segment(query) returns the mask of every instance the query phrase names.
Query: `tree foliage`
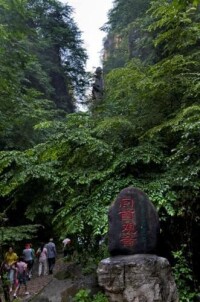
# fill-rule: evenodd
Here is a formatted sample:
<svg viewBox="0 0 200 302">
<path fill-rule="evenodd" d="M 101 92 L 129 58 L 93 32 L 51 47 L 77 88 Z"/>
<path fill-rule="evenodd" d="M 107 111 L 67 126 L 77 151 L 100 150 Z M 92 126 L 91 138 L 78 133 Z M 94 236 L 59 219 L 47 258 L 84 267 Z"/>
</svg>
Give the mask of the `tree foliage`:
<svg viewBox="0 0 200 302">
<path fill-rule="evenodd" d="M 73 112 L 75 107 L 74 100 L 75 92 L 81 96 L 84 92 L 84 88 L 86 79 L 85 66 L 85 62 L 87 57 L 85 51 L 82 46 L 82 42 L 80 32 L 71 16 L 72 8 L 66 4 L 66 6 L 55 0 L 36 1 L 29 0 L 27 4 L 29 9 L 32 11 L 32 15 L 29 20 L 30 28 L 36 32 L 36 35 L 33 41 L 34 45 L 33 53 L 38 59 L 42 71 L 46 76 L 46 80 L 49 84 L 49 89 L 46 84 L 41 82 L 41 76 L 33 65 L 29 72 L 29 78 L 31 83 L 44 92 L 46 96 L 51 98 L 55 102 L 57 107 L 68 112 Z"/>
<path fill-rule="evenodd" d="M 59 119 L 67 112 L 73 112 L 75 108 L 75 95 L 79 92 L 83 93 L 85 78 L 84 66 L 86 58 L 79 32 L 71 16 L 71 8 L 56 1 L 25 1 L 1 0 L 0 5 L 0 63 L 0 112 L 1 117 L 0 124 L 0 135 L 1 149 L 22 149 L 33 146 L 44 138 L 38 136 L 38 132 L 33 132 L 33 127 L 38 123 L 46 120 Z"/>
<path fill-rule="evenodd" d="M 68 234 L 86 243 L 86 248 L 94 247 L 98 237 L 107 234 L 107 212 L 110 204 L 124 187 L 131 186 L 138 187 L 146 192 L 159 211 L 162 232 L 161 237 L 165 239 L 159 254 L 171 258 L 178 255 L 177 268 L 189 263 L 192 269 L 188 271 L 188 276 L 193 276 L 193 281 L 189 286 L 193 285 L 193 292 L 198 290 L 194 279 L 199 278 L 199 255 L 198 234 L 200 229 L 199 202 L 200 185 L 199 180 L 200 173 L 199 148 L 200 131 L 199 74 L 199 9 L 197 1 L 163 1 L 152 1 L 149 9 L 145 16 L 131 23 L 130 27 L 138 25 L 140 31 L 146 33 L 152 48 L 152 60 L 143 60 L 139 53 L 143 51 L 144 41 L 140 37 L 134 57 L 123 66 L 112 70 L 105 76 L 106 88 L 104 99 L 98 104 L 94 104 L 91 110 L 86 113 L 71 113 L 61 120 L 44 120 L 35 127 L 38 133 L 48 133 L 46 140 L 23 151 L 1 151 L 0 156 L 0 191 L 3 202 L 0 207 L 2 211 L 9 207 L 9 214 L 12 215 L 12 209 L 20 203 L 20 207 L 25 213 L 26 221 L 30 220 L 35 223 L 42 223 L 51 228 L 53 223 L 55 234 L 61 237 Z M 181 252 L 183 246 L 186 263 Z"/>
<path fill-rule="evenodd" d="M 104 25 L 103 29 L 108 32 L 114 32 L 112 31 L 118 32 L 126 27 L 137 18 L 141 16 L 147 9 L 149 5 L 150 1 L 151 0 L 129 0 L 125 1 L 121 0 L 115 0 L 113 4 L 113 8 L 109 11 L 108 16 L 108 22 Z"/>
<path fill-rule="evenodd" d="M 17 148 L 17 147 L 21 149 L 23 145 L 31 146 L 33 137 L 29 137 L 32 130 L 33 125 L 46 117 L 51 116 L 51 113 L 48 109 L 52 106 L 48 101 L 41 97 L 40 93 L 31 88 L 27 88 L 22 84 L 25 78 L 24 68 L 29 64 L 32 59 L 28 49 L 27 39 L 28 31 L 25 26 L 27 17 L 24 14 L 23 1 L 21 5 L 11 1 L 1 1 L 1 16 L 0 55 L 0 59 L 1 63 L 0 68 L 0 106 L 1 110 L 0 129 L 0 134 L 1 148 L 10 149 Z M 41 104 L 38 106 L 39 99 Z"/>
</svg>

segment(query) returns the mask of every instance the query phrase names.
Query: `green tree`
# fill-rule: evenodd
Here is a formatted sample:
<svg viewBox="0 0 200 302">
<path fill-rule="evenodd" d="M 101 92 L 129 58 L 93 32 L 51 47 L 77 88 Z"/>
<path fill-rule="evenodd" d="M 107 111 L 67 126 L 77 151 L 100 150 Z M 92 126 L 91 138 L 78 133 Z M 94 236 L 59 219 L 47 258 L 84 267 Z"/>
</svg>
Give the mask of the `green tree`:
<svg viewBox="0 0 200 302">
<path fill-rule="evenodd" d="M 33 145 L 34 141 L 37 141 L 37 133 L 33 134 L 33 125 L 45 119 L 51 118 L 54 114 L 53 107 L 53 103 L 46 100 L 44 98 L 40 93 L 31 87 L 27 87 L 25 84 L 26 80 L 25 69 L 36 60 L 29 52 L 29 45 L 28 38 L 31 33 L 26 26 L 28 16 L 24 6 L 24 2 L 2 1 L 0 7 L 1 12 L 0 51 L 0 112 L 1 117 L 0 122 L 0 135 L 1 149 L 15 149 L 13 148 L 23 149 Z"/>
<path fill-rule="evenodd" d="M 32 146 L 44 138 L 44 131 L 42 136 L 33 130 L 34 125 L 42 121 L 60 118 L 64 116 L 66 112 L 72 112 L 75 108 L 75 95 L 78 93 L 83 93 L 85 82 L 84 78 L 85 76 L 84 66 L 86 58 L 85 52 L 81 46 L 82 42 L 80 37 L 80 33 L 71 17 L 71 8 L 56 1 L 14 1 L 12 0 L 6 1 L 1 0 L 0 5 L 1 14 L 0 21 L 1 25 L 0 29 L 0 76 L 1 119 L 0 126 L 0 133 L 1 149 L 24 149 Z"/>
<path fill-rule="evenodd" d="M 147 16 L 139 21 L 141 28 L 150 33 L 153 50 L 161 55 L 146 63 L 136 56 L 122 68 L 115 68 L 105 77 L 106 87 L 104 99 L 89 112 L 69 114 L 66 119 L 59 121 L 44 122 L 37 126 L 37 131 L 46 131 L 50 134 L 44 142 L 24 151 L 0 152 L 0 195 L 3 201 L 2 210 L 10 204 L 10 216 L 14 205 L 20 204 L 27 218 L 37 224 L 41 222 L 51 228 L 53 220 L 54 231 L 61 236 L 67 233 L 82 239 L 88 250 L 92 246 L 94 252 L 97 236 L 107 233 L 107 211 L 110 204 L 124 187 L 131 185 L 140 188 L 145 191 L 158 209 L 161 223 L 162 232 L 169 254 L 179 255 L 181 262 L 176 265 L 186 271 L 185 263 L 191 264 L 192 272 L 188 271 L 188 277 L 194 276 L 185 294 L 191 295 L 187 292 L 197 290 L 194 278 L 199 278 L 199 256 L 198 236 L 200 228 L 199 219 L 199 176 L 200 172 L 199 151 L 199 73 L 199 53 L 198 8 L 194 1 L 164 1 L 162 6 L 156 1 L 152 3 Z M 184 256 L 186 263 L 179 252 L 185 245 Z M 164 37 L 168 39 L 167 44 Z"/>
<path fill-rule="evenodd" d="M 120 0 L 115 0 L 113 4 L 113 8 L 109 11 L 108 16 L 108 22 L 104 25 L 103 29 L 109 32 L 109 31 L 114 32 L 118 32 L 126 27 L 137 18 L 141 16 L 147 9 L 149 5 L 150 1 L 151 0 L 126 0 L 128 1 Z"/>
<path fill-rule="evenodd" d="M 151 147 L 156 147 L 160 155 L 163 154 L 163 162 L 156 167 L 152 165 L 152 179 L 142 176 L 142 181 L 145 181 L 144 187 L 159 209 L 165 242 L 168 238 L 171 250 L 181 250 L 181 245 L 186 244 L 185 257 L 192 268 L 193 281 L 188 286 L 197 290 L 195 282 L 195 276 L 199 278 L 198 267 L 199 249 L 196 240 L 199 229 L 199 208 L 198 204 L 199 198 L 199 161 L 198 157 L 199 123 L 199 54 L 199 9 L 195 1 L 153 1 L 147 14 L 148 18 L 145 28 L 145 20 L 140 19 L 140 27 L 150 34 L 153 51 L 157 54 L 151 62 L 140 62 L 140 48 L 138 52 L 138 57 L 124 67 L 113 70 L 106 76 L 106 85 L 107 89 L 104 101 L 97 109 L 98 114 L 104 118 L 122 116 L 133 123 L 137 139 L 139 139 L 139 146 L 145 151 L 143 143 L 145 137 Z M 139 48 L 144 45 L 139 43 Z"/>
<path fill-rule="evenodd" d="M 102 30 L 106 31 L 107 35 L 104 42 L 104 73 L 108 73 L 110 71 L 115 68 L 122 67 L 127 63 L 130 58 L 134 56 L 132 53 L 132 40 L 138 45 L 138 25 L 137 28 L 132 29 L 130 25 L 136 21 L 139 17 L 143 17 L 150 3 L 150 0 L 139 0 L 135 1 L 131 0 L 126 1 L 122 0 L 116 0 L 113 4 L 113 8 L 109 11 L 108 16 L 108 21 L 102 28 Z M 139 36 L 144 36 L 142 32 Z"/>
<path fill-rule="evenodd" d="M 37 34 L 32 42 L 34 46 L 33 53 L 37 58 L 41 67 L 39 71 L 37 70 L 37 66 L 31 65 L 28 73 L 28 77 L 30 81 L 30 85 L 34 85 L 38 89 L 44 93 L 46 97 L 52 99 L 55 103 L 57 108 L 61 109 L 67 112 L 73 112 L 75 108 L 75 95 L 78 94 L 79 96 L 83 95 L 86 81 L 85 64 L 87 56 L 85 51 L 82 46 L 82 42 L 80 32 L 71 16 L 72 8 L 66 4 L 65 6 L 61 2 L 53 0 L 41 1 L 36 1 L 28 0 L 28 8 L 31 9 L 32 15 L 29 21 L 29 26 L 35 30 Z M 41 80 L 41 71 L 46 74 L 46 80 L 43 84 Z M 46 86 L 46 82 L 48 82 L 49 86 Z"/>
</svg>

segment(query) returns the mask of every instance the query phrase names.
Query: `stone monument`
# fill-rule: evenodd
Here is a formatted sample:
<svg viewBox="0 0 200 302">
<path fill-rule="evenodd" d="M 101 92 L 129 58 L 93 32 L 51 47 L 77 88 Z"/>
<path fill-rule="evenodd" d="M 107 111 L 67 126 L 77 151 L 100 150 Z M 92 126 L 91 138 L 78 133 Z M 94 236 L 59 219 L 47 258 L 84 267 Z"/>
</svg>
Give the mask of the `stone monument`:
<svg viewBox="0 0 200 302">
<path fill-rule="evenodd" d="M 159 233 L 159 220 L 157 212 L 155 208 L 148 198 L 147 195 L 140 190 L 135 188 L 130 187 L 121 191 L 117 198 L 110 208 L 108 217 L 109 219 L 109 236 L 108 234 L 109 242 L 109 251 L 111 255 L 128 255 L 146 253 L 151 253 L 155 252 Z"/>
<path fill-rule="evenodd" d="M 99 285 L 103 287 L 108 298 L 109 302 L 178 302 L 179 300 L 175 282 L 171 272 L 171 268 L 167 259 L 155 255 L 157 242 L 159 233 L 159 221 L 157 211 L 144 192 L 136 188 L 128 187 L 121 191 L 110 208 L 108 217 L 109 223 L 109 230 L 108 234 L 110 258 L 102 260 L 99 264 L 97 272 Z"/>
</svg>

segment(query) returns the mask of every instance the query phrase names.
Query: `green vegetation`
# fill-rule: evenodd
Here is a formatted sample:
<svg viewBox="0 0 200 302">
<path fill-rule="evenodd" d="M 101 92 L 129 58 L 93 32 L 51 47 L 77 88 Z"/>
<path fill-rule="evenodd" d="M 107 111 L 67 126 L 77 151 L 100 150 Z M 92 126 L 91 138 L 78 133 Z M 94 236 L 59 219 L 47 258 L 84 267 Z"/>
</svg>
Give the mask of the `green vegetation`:
<svg viewBox="0 0 200 302">
<path fill-rule="evenodd" d="M 76 302 L 108 302 L 108 300 L 103 293 L 98 293 L 92 297 L 89 290 L 85 289 L 81 289 L 75 296 L 73 301 Z"/>
<path fill-rule="evenodd" d="M 85 83 L 84 63 L 86 56 L 81 44 L 80 34 L 70 16 L 71 8 L 56 1 L 0 1 L 0 9 L 3 13 L 0 18 L 0 108 L 0 141 L 1 145 L 0 160 L 0 212 L 10 219 L 2 226 L 17 227 L 24 225 L 42 225 L 59 239 L 69 234 L 83 252 L 99 257 L 98 246 L 98 239 L 107 233 L 107 215 L 108 207 L 122 189 L 131 185 L 139 188 L 146 192 L 158 210 L 161 222 L 161 238 L 163 242 L 160 254 L 169 258 L 174 266 L 174 270 L 180 290 L 180 301 L 191 301 L 199 290 L 200 270 L 199 262 L 200 252 L 198 237 L 200 227 L 199 184 L 200 168 L 200 101 L 200 52 L 199 48 L 200 18 L 199 1 L 160 0 L 150 1 L 129 1 L 115 0 L 113 9 L 109 14 L 109 20 L 104 28 L 107 32 L 106 56 L 104 62 L 106 90 L 103 99 L 99 105 L 92 104 L 87 113 L 74 112 L 76 94 L 81 93 Z M 61 94 L 56 93 L 58 77 L 65 87 Z M 6 243 L 10 237 L 5 233 L 2 243 Z M 23 217 L 14 214 L 19 211 L 25 213 Z M 127 14 L 134 6 L 134 15 Z"/>
<path fill-rule="evenodd" d="M 74 98 L 77 93 L 82 94 L 86 77 L 84 66 L 86 59 L 86 54 L 83 48 L 80 33 L 71 17 L 71 8 L 67 5 L 63 5 L 59 2 L 54 0 L 36 1 L 0 0 L 0 7 L 0 113 L 0 138 L 1 150 L 24 150 L 33 146 L 45 138 L 50 133 L 45 133 L 41 136 L 33 129 L 35 125 L 41 122 L 63 118 L 67 112 L 74 112 L 75 108 Z"/>
<path fill-rule="evenodd" d="M 184 256 L 184 247 L 182 247 L 182 249 L 178 251 L 173 253 L 174 258 L 176 259 L 176 263 L 173 269 L 176 282 L 177 285 L 179 289 L 180 299 L 181 302 L 188 301 L 193 301 L 196 295 L 195 292 L 191 292 L 191 290 L 190 285 L 193 280 L 193 275 L 192 270 L 189 265 L 187 261 Z"/>
</svg>

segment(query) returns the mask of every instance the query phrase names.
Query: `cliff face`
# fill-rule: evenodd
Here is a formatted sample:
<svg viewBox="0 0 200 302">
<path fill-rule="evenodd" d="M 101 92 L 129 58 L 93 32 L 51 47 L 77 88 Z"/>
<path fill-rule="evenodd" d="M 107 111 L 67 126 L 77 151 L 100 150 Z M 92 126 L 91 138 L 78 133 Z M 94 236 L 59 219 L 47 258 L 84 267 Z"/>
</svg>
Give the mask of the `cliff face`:
<svg viewBox="0 0 200 302">
<path fill-rule="evenodd" d="M 115 0 L 113 9 L 109 13 L 109 20 L 107 23 L 107 27 L 105 27 L 107 31 L 107 36 L 104 43 L 103 58 L 104 67 L 104 71 L 107 72 L 113 69 L 113 68 L 122 67 L 131 59 L 135 57 L 139 58 L 142 60 L 146 60 L 149 58 L 149 54 L 152 50 L 151 43 L 151 38 L 148 33 L 144 33 L 143 29 L 141 28 L 140 19 L 138 18 L 145 16 L 145 11 L 148 9 L 150 1 L 148 0 L 133 0 L 128 1 L 122 0 Z"/>
<path fill-rule="evenodd" d="M 153 46 L 152 41 L 152 37 L 150 33 L 146 32 L 143 31 L 142 28 L 134 26 L 135 27 L 130 28 L 128 36 L 128 47 L 129 57 L 130 59 L 134 58 L 138 58 L 142 61 L 146 61 L 151 62 L 156 56 L 155 49 Z"/>
<path fill-rule="evenodd" d="M 156 57 L 155 48 L 153 47 L 151 34 L 143 31 L 139 24 L 131 25 L 125 30 L 120 33 L 113 33 L 108 35 L 104 43 L 103 56 L 104 70 L 105 72 L 109 71 L 114 68 L 122 67 L 130 60 L 134 58 L 139 58 L 141 61 L 150 62 L 154 61 Z"/>
<path fill-rule="evenodd" d="M 52 81 L 52 86 L 54 90 L 51 96 L 55 103 L 56 107 L 57 108 L 63 110 L 68 113 L 71 113 L 75 111 L 75 107 L 74 105 L 73 98 L 72 94 L 69 93 L 69 88 L 66 82 L 66 80 L 64 76 L 60 73 L 55 71 L 51 73 Z"/>
<path fill-rule="evenodd" d="M 121 47 L 122 40 L 122 36 L 119 34 L 113 34 L 115 33 L 108 35 L 104 43 L 104 45 L 103 60 L 105 61 L 111 56 L 113 52 Z"/>
</svg>

